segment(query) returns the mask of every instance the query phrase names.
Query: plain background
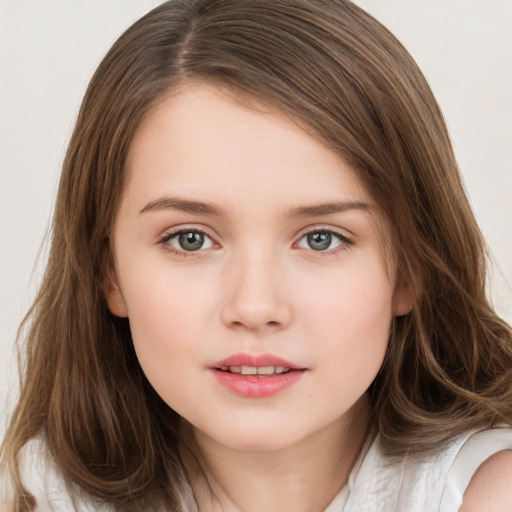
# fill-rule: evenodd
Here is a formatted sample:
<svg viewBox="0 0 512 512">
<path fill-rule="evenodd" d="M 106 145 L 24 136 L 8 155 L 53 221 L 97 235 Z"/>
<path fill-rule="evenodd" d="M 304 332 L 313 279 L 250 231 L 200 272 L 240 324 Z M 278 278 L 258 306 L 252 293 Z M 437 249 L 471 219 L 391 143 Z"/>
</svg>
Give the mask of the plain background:
<svg viewBox="0 0 512 512">
<path fill-rule="evenodd" d="M 0 0 L 0 439 L 7 418 L 5 402 L 11 404 L 17 395 L 16 365 L 14 342 L 17 326 L 33 297 L 41 276 L 46 254 L 42 241 L 50 225 L 51 214 L 61 163 L 83 93 L 95 68 L 112 43 L 131 22 L 160 2 L 156 0 L 49 0 Z M 355 0 L 357 4 L 369 11 L 395 33 L 417 61 L 429 80 L 445 115 L 468 192 L 478 220 L 487 239 L 494 262 L 491 285 L 492 296 L 498 312 L 511 323 L 512 319 L 512 125 L 512 0 Z"/>
</svg>

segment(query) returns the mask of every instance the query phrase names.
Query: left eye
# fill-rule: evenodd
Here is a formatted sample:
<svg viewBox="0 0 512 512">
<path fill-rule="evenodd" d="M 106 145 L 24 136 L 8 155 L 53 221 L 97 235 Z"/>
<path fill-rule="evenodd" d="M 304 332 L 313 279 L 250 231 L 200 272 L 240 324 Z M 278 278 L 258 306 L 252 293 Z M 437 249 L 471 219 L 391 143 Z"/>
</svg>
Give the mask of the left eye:
<svg viewBox="0 0 512 512">
<path fill-rule="evenodd" d="M 165 242 L 177 249 L 182 251 L 191 252 L 213 247 L 213 240 L 205 234 L 199 231 L 189 230 L 191 231 L 181 231 L 166 237 Z"/>
<path fill-rule="evenodd" d="M 340 235 L 331 231 L 314 231 L 302 236 L 297 245 L 301 248 L 310 249 L 317 251 L 324 251 L 337 248 L 344 243 L 348 243 L 347 239 Z"/>
</svg>

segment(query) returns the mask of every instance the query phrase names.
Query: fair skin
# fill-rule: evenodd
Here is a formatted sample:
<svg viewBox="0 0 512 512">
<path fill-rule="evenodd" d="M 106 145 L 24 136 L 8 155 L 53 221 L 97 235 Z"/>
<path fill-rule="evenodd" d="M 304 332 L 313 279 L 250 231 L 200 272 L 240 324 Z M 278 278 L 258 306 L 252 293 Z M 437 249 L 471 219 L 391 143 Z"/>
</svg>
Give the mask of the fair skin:
<svg viewBox="0 0 512 512">
<path fill-rule="evenodd" d="M 505 450 L 495 454 L 487 459 L 477 470 L 464 494 L 463 502 L 459 512 L 512 512 L 512 450 Z"/>
<path fill-rule="evenodd" d="M 365 392 L 375 377 L 385 356 L 392 317 L 408 313 L 411 306 L 407 290 L 395 290 L 395 269 L 384 251 L 385 221 L 349 167 L 341 159 L 283 115 L 268 107 L 251 105 L 225 90 L 191 83 L 163 100 L 140 125 L 131 147 L 127 180 L 114 228 L 114 267 L 110 276 L 114 285 L 106 298 L 114 315 L 129 318 L 135 349 L 144 373 L 160 396 L 190 424 L 209 481 L 191 469 L 189 476 L 200 511 L 247 512 L 293 510 L 297 512 L 322 512 L 346 481 L 367 434 L 370 407 Z"/>
</svg>

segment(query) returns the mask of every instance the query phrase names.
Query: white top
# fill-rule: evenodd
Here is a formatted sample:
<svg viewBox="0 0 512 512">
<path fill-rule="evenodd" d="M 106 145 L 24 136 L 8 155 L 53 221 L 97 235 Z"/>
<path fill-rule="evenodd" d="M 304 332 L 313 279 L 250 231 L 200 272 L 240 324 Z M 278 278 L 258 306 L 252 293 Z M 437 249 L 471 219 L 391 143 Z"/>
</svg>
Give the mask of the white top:
<svg viewBox="0 0 512 512">
<path fill-rule="evenodd" d="M 499 451 L 512 448 L 512 428 L 497 428 L 478 432 L 469 432 L 454 439 L 443 448 L 431 455 L 416 459 L 411 457 L 391 458 L 383 456 L 378 438 L 366 442 L 346 484 L 324 512 L 457 512 L 461 505 L 464 492 L 477 468 L 488 458 Z M 75 509 L 57 469 L 46 453 L 44 442 L 34 438 L 25 446 L 21 460 L 25 486 L 35 496 L 38 503 L 37 512 L 68 512 Z M 112 507 L 82 497 L 77 503 L 83 512 L 112 512 Z M 189 512 L 194 512 L 195 506 L 190 503 Z M 189 500 L 192 495 L 189 488 Z"/>
<path fill-rule="evenodd" d="M 454 439 L 441 450 L 419 459 L 408 457 L 393 459 L 383 456 L 378 438 L 368 447 L 363 447 L 362 452 L 351 473 L 348 482 L 324 512 L 457 512 L 461 506 L 464 493 L 473 475 L 481 464 L 493 454 L 506 449 L 512 449 L 512 428 L 497 428 L 478 432 L 469 432 Z"/>
</svg>

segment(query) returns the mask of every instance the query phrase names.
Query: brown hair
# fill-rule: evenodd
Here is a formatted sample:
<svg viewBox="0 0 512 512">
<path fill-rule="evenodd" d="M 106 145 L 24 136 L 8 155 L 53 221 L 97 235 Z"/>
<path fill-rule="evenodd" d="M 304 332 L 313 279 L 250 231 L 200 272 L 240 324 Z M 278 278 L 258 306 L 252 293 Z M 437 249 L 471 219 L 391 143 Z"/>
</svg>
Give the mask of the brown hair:
<svg viewBox="0 0 512 512">
<path fill-rule="evenodd" d="M 415 300 L 412 312 L 394 320 L 388 354 L 371 391 L 374 423 L 387 453 L 423 452 L 467 429 L 512 422 L 512 331 L 491 309 L 485 295 L 486 254 L 483 241 L 465 195 L 443 118 L 429 87 L 410 55 L 382 25 L 347 0 L 193 0 L 167 2 L 140 19 L 119 38 L 98 68 L 87 90 L 65 159 L 54 216 L 51 251 L 42 287 L 24 323 L 28 326 L 21 394 L 2 449 L 2 459 L 9 465 L 17 490 L 17 510 L 32 510 L 33 500 L 23 489 L 16 457 L 27 441 L 41 435 L 70 488 L 74 483 L 91 495 L 114 505 L 117 510 L 152 510 L 164 502 L 171 510 L 182 511 L 181 484 L 184 474 L 179 452 L 179 417 L 158 396 L 143 375 L 132 346 L 128 322 L 110 315 L 102 291 L 113 223 L 122 190 L 126 160 L 132 137 L 144 116 L 172 89 L 190 80 L 214 82 L 278 107 L 350 163 L 389 221 L 400 283 L 408 286 Z"/>
</svg>

